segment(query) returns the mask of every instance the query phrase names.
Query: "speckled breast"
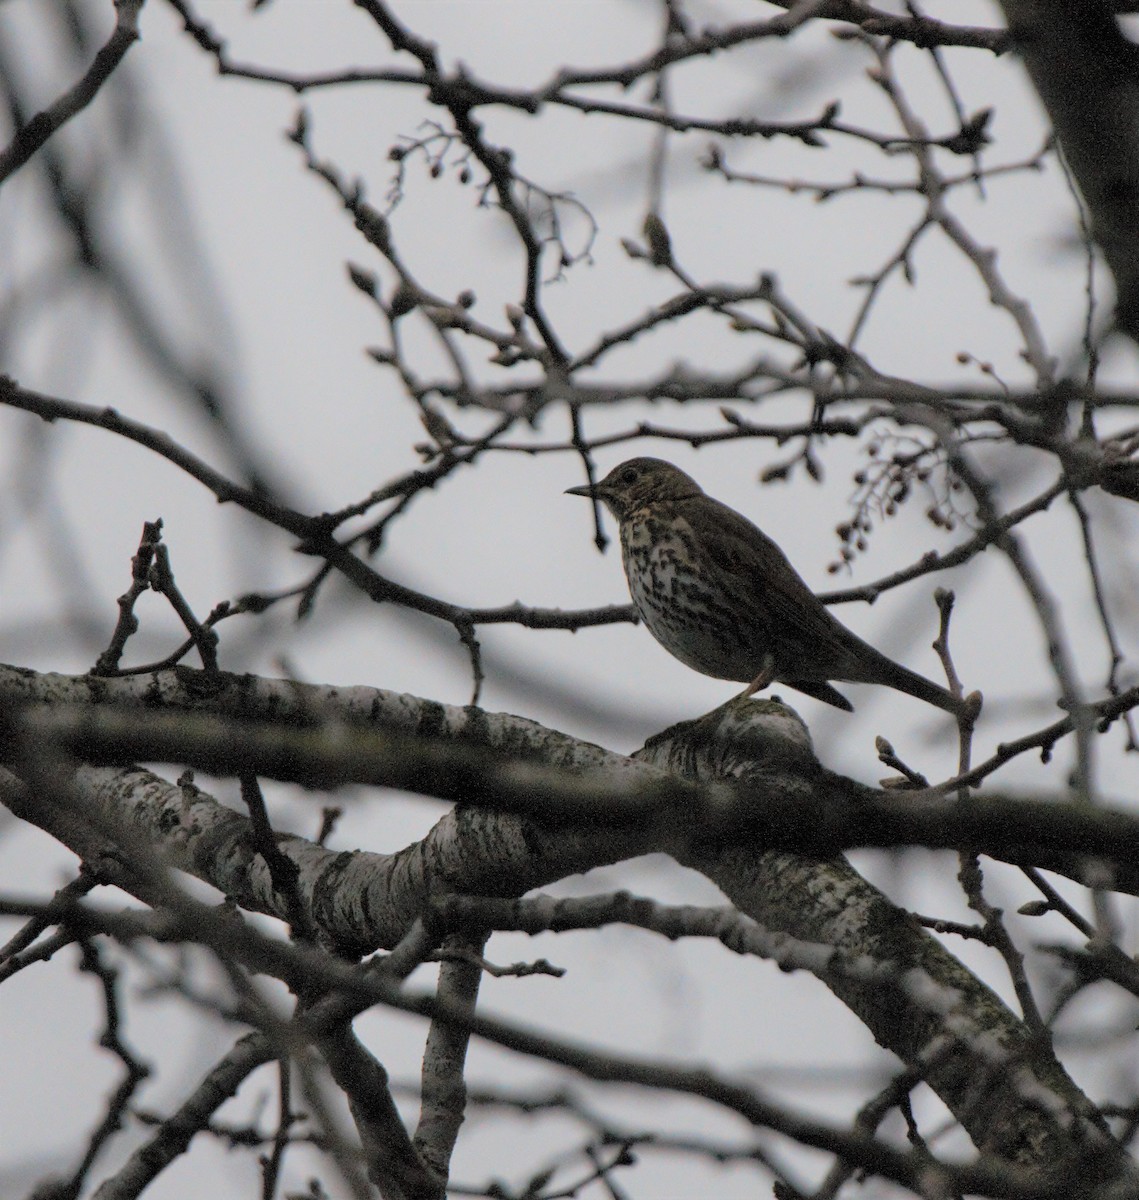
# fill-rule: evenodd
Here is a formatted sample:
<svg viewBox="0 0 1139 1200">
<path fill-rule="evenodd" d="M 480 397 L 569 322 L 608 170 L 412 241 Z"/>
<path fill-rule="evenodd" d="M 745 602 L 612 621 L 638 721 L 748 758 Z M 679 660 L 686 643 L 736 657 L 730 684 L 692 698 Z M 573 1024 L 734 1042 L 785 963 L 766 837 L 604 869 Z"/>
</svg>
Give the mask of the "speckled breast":
<svg viewBox="0 0 1139 1200">
<path fill-rule="evenodd" d="M 650 515 L 633 515 L 621 525 L 622 558 L 632 600 L 646 626 L 658 642 L 687 666 L 712 677 L 748 683 L 762 667 L 765 648 L 756 644 L 756 629 L 741 622 L 724 600 L 724 590 L 715 579 L 709 580 L 709 568 L 703 564 L 690 524 L 680 516 L 662 522 Z"/>
</svg>

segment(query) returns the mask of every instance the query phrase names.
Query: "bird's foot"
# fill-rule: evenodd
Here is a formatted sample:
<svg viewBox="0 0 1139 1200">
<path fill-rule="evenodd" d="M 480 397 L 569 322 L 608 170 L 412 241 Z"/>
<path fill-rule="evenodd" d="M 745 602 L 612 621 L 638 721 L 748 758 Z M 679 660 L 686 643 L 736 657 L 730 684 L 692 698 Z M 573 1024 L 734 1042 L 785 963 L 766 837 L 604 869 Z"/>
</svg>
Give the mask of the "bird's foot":
<svg viewBox="0 0 1139 1200">
<path fill-rule="evenodd" d="M 738 698 L 743 699 L 749 698 L 755 693 L 766 688 L 776 680 L 774 657 L 769 653 L 764 656 L 763 664 L 760 671 L 747 686 Z"/>
</svg>

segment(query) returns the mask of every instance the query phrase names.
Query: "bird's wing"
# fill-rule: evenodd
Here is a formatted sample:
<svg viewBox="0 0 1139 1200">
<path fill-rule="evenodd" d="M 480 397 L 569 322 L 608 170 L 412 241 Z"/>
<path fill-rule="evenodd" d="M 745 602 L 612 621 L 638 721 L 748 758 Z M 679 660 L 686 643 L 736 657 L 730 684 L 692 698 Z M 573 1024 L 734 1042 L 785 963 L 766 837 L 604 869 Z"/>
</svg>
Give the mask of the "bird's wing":
<svg viewBox="0 0 1139 1200">
<path fill-rule="evenodd" d="M 833 617 L 795 570 L 778 545 L 742 515 L 705 495 L 695 500 L 709 506 L 698 523 L 697 544 L 715 566 L 740 583 L 740 598 L 748 597 L 754 609 L 767 615 L 764 624 L 774 631 L 785 650 L 780 666 L 792 669 L 798 660 L 814 664 L 820 678 L 834 678 L 826 668 L 847 663 L 860 640 Z"/>
</svg>

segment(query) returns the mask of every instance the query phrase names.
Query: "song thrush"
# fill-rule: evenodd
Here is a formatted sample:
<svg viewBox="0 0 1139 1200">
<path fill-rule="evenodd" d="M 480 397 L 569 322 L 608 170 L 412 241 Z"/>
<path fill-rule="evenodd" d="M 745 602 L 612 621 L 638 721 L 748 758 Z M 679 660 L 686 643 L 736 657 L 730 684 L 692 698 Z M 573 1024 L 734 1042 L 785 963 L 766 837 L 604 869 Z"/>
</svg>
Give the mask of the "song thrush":
<svg viewBox="0 0 1139 1200">
<path fill-rule="evenodd" d="M 681 662 L 710 677 L 749 683 L 745 696 L 776 681 L 850 712 L 852 704 L 828 682 L 833 680 L 887 685 L 956 715 L 965 707 L 948 690 L 897 664 L 846 629 L 811 591 L 776 544 L 745 517 L 704 493 L 696 481 L 668 462 L 643 456 L 622 463 L 594 487 L 570 487 L 568 494 L 599 498 L 619 523 L 623 563 L 634 605 L 652 635 Z"/>
</svg>

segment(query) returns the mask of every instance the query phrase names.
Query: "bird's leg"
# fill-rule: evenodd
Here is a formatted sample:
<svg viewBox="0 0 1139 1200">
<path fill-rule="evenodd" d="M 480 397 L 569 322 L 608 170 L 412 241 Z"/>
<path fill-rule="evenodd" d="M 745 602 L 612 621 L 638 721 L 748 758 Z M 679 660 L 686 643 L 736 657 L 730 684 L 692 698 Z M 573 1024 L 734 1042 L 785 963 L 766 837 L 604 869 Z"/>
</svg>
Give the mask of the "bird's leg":
<svg viewBox="0 0 1139 1200">
<path fill-rule="evenodd" d="M 764 689 L 774 682 L 776 677 L 774 656 L 770 653 L 766 653 L 760 670 L 740 695 L 740 699 L 748 698 L 756 692 Z"/>
</svg>

